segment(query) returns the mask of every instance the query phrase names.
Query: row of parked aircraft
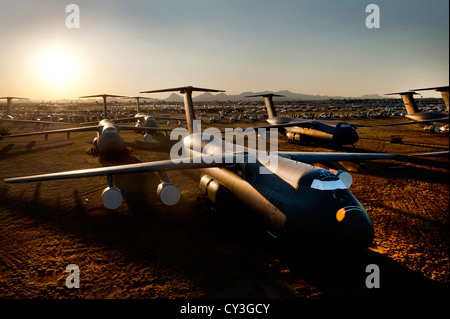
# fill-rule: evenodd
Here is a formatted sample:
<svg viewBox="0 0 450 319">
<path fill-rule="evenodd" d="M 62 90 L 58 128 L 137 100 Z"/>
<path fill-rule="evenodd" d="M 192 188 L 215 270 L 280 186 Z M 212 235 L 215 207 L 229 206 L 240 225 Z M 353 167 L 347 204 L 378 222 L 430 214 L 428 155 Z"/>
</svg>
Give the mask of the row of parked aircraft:
<svg viewBox="0 0 450 319">
<path fill-rule="evenodd" d="M 172 170 L 200 169 L 200 188 L 211 202 L 215 202 L 220 193 L 227 192 L 231 193 L 266 223 L 268 229 L 274 234 L 296 241 L 305 239 L 319 243 L 335 244 L 342 248 L 367 247 L 372 243 L 374 236 L 373 226 L 365 209 L 349 190 L 352 178 L 347 172 L 323 169 L 312 164 L 339 161 L 363 161 L 395 158 L 394 154 L 375 153 L 303 152 L 264 152 L 249 148 L 239 148 L 234 144 L 216 136 L 194 131 L 195 112 L 192 97 L 192 92 L 224 92 L 219 90 L 186 86 L 167 89 L 143 91 L 139 93 L 180 92 L 184 97 L 185 119 L 189 134 L 182 139 L 183 153 L 186 157 L 179 161 L 167 160 L 61 172 L 4 179 L 5 183 L 22 183 L 99 176 L 107 176 L 107 185 L 102 194 L 102 203 L 109 209 L 116 209 L 123 203 L 121 191 L 114 186 L 113 175 L 120 174 L 151 172 L 158 172 L 161 182 L 157 188 L 157 193 L 162 202 L 167 205 L 174 205 L 179 201 L 181 194 L 178 188 L 170 182 L 166 172 Z M 272 99 L 275 94 L 265 94 L 264 97 L 269 115 L 265 129 L 274 128 L 281 129 L 289 139 L 296 140 L 296 135 L 333 141 L 337 143 L 353 143 L 358 138 L 352 126 L 343 122 L 331 123 L 277 116 Z M 106 98 L 113 95 L 102 94 L 88 97 L 103 97 L 105 118 L 96 125 L 57 130 L 4 136 L 8 138 L 40 134 L 67 133 L 90 130 L 97 130 L 97 137 L 94 143 L 99 152 L 119 151 L 125 146 L 119 133 L 120 129 L 130 129 L 148 133 L 157 130 L 171 130 L 158 127 L 152 119 L 138 112 L 134 118 L 139 120 L 140 126 L 130 126 L 118 125 L 107 118 Z M 221 154 L 219 162 L 214 154 Z M 261 174 L 262 170 L 271 174 Z M 139 106 L 139 97 L 135 98 Z M 277 163 L 274 168 L 270 163 Z"/>
</svg>

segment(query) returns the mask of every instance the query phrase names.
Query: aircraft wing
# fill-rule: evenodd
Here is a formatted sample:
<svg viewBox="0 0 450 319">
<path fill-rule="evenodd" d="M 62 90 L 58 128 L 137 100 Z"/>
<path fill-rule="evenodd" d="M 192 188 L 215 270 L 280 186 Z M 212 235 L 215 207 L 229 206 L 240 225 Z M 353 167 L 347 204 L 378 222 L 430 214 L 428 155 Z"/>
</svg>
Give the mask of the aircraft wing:
<svg viewBox="0 0 450 319">
<path fill-rule="evenodd" d="M 449 155 L 449 151 L 442 151 L 440 152 L 436 152 L 424 153 L 412 154 L 413 156 L 426 157 L 448 157 Z"/>
<path fill-rule="evenodd" d="M 443 117 L 445 118 L 434 119 L 418 121 L 412 121 L 396 123 L 388 124 L 375 125 L 378 126 L 393 126 L 404 125 L 419 124 L 423 124 L 435 122 L 447 122 L 449 121 L 449 117 Z"/>
<path fill-rule="evenodd" d="M 321 123 L 321 121 L 315 120 L 302 120 L 304 121 L 300 121 L 285 123 L 269 125 L 253 127 L 251 128 L 256 129 L 261 128 L 264 129 L 276 128 L 291 127 L 305 127 L 310 128 Z M 349 125 L 357 127 L 371 127 L 370 125 L 358 124 L 352 124 L 348 123 Z M 329 122 L 331 121 L 324 121 L 324 123 Z"/>
<path fill-rule="evenodd" d="M 120 130 L 124 130 L 143 131 L 172 131 L 172 128 L 167 128 L 153 127 L 135 126 L 116 125 Z"/>
<path fill-rule="evenodd" d="M 225 163 L 215 163 L 211 160 L 207 162 L 204 157 L 199 157 L 197 161 L 191 158 L 185 158 L 186 163 L 180 162 L 175 162 L 171 160 L 166 160 L 150 162 L 113 166 L 97 168 L 68 171 L 46 174 L 12 178 L 6 179 L 3 181 L 6 183 L 22 183 L 44 181 L 77 178 L 123 174 L 146 172 L 153 172 L 170 170 L 191 169 L 225 166 L 230 165 Z M 196 164 L 194 161 L 200 162 Z"/>
<path fill-rule="evenodd" d="M 68 125 L 74 125 L 73 123 L 61 122 L 50 121 L 40 120 L 30 120 L 12 119 L 8 119 L 2 118 L 1 117 L 0 122 L 17 123 L 23 123 L 42 124 L 49 124 Z"/>
<path fill-rule="evenodd" d="M 338 161 L 354 161 L 373 160 L 388 159 L 392 159 L 397 156 L 393 154 L 383 153 L 347 153 L 325 152 L 276 152 L 279 156 L 306 163 Z"/>
<path fill-rule="evenodd" d="M 64 129 L 53 130 L 47 131 L 43 131 L 27 133 L 10 135 L 3 136 L 0 138 L 7 138 L 20 137 L 36 135 L 45 135 L 57 133 L 69 133 L 73 132 L 94 131 L 98 131 L 99 127 L 97 126 L 87 126 L 85 127 L 80 127 Z"/>
</svg>

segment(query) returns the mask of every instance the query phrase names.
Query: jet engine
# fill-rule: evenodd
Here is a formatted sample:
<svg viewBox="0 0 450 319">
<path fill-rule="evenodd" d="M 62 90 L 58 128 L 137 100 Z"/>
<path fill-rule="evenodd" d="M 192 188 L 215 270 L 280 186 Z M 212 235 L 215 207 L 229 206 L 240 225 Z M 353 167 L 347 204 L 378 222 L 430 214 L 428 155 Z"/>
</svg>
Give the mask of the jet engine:
<svg viewBox="0 0 450 319">
<path fill-rule="evenodd" d="M 150 143 L 152 140 L 152 135 L 149 133 L 145 133 L 144 136 L 144 140 L 148 143 Z"/>
<path fill-rule="evenodd" d="M 180 199 L 181 195 L 180 190 L 174 185 L 168 182 L 162 181 L 158 186 L 157 190 L 157 194 L 162 202 L 166 205 L 170 206 L 173 205 L 177 204 Z"/>
<path fill-rule="evenodd" d="M 431 125 L 424 127 L 424 129 L 435 133 L 439 133 L 440 129 L 440 127 L 436 125 Z"/>
<path fill-rule="evenodd" d="M 286 132 L 286 135 L 288 139 L 288 142 L 292 144 L 293 143 L 301 143 L 303 140 L 302 135 L 298 133 L 288 132 Z"/>
<path fill-rule="evenodd" d="M 204 194 L 206 198 L 208 198 L 211 202 L 216 203 L 220 198 L 224 190 L 220 183 L 218 183 L 215 179 L 208 175 L 203 175 L 200 181 L 199 187 L 200 191 Z"/>
<path fill-rule="evenodd" d="M 118 208 L 122 205 L 123 197 L 120 190 L 114 187 L 107 186 L 103 191 L 101 197 L 103 205 L 107 208 L 113 210 Z"/>
</svg>

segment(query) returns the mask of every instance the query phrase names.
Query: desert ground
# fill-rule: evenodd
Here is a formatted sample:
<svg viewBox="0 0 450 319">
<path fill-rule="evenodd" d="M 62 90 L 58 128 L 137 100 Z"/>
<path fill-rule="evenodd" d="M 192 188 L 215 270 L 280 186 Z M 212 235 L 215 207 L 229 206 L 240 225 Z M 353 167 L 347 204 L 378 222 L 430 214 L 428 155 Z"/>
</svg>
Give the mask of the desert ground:
<svg viewBox="0 0 450 319">
<path fill-rule="evenodd" d="M 168 171 L 169 180 L 181 189 L 182 199 L 175 206 L 164 206 L 155 194 L 159 177 L 153 173 L 121 175 L 114 177 L 114 182 L 124 195 L 124 204 L 112 212 L 102 206 L 100 196 L 107 183 L 104 177 L 86 178 L 23 184 L 4 184 L 5 178 L 130 163 L 167 159 L 173 142 L 167 136 L 155 135 L 151 143 L 145 143 L 141 135 L 125 131 L 121 133 L 127 144 L 128 153 L 120 157 L 105 159 L 88 154 L 94 135 L 88 132 L 74 134 L 68 139 L 65 134 L 51 134 L 46 142 L 42 136 L 0 139 L 0 299 L 291 299 L 295 300 L 352 299 L 431 299 L 447 296 L 449 285 L 449 176 L 448 157 L 422 159 L 410 154 L 448 150 L 449 144 L 448 135 L 429 133 L 416 126 L 358 128 L 360 139 L 355 146 L 335 149 L 339 151 L 368 151 L 387 152 L 399 155 L 397 159 L 359 163 L 341 163 L 352 175 L 353 183 L 350 189 L 366 209 L 374 225 L 376 238 L 369 249 L 353 253 L 345 253 L 315 249 L 310 246 L 294 246 L 282 240 L 274 240 L 240 203 L 234 202 L 214 212 L 208 211 L 199 193 L 199 174 L 195 171 Z M 333 149 L 318 145 L 304 145 L 290 144 L 279 134 L 279 150 L 306 151 L 329 151 Z M 76 264 L 80 270 L 80 288 L 66 288 L 66 266 Z M 369 274 L 365 268 L 372 264 L 378 265 L 380 273 L 380 288 L 367 288 L 365 281 Z M 379 124 L 403 121 L 399 118 L 351 120 L 368 124 Z M 248 122 L 230 123 L 225 121 L 214 124 L 220 127 L 257 125 L 265 122 Z M 390 143 L 393 135 L 402 136 L 402 143 Z"/>
</svg>

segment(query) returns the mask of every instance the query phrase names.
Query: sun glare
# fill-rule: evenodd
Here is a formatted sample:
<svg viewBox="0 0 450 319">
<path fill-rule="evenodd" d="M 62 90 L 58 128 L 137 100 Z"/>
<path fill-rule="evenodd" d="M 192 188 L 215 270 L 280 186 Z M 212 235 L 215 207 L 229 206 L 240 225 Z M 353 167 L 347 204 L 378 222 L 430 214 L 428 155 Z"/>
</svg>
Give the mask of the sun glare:
<svg viewBox="0 0 450 319">
<path fill-rule="evenodd" d="M 39 73 L 42 81 L 45 82 L 54 87 L 63 87 L 69 85 L 77 80 L 79 66 L 76 57 L 69 51 L 59 48 L 55 49 L 49 50 L 43 52 L 38 62 Z"/>
</svg>

